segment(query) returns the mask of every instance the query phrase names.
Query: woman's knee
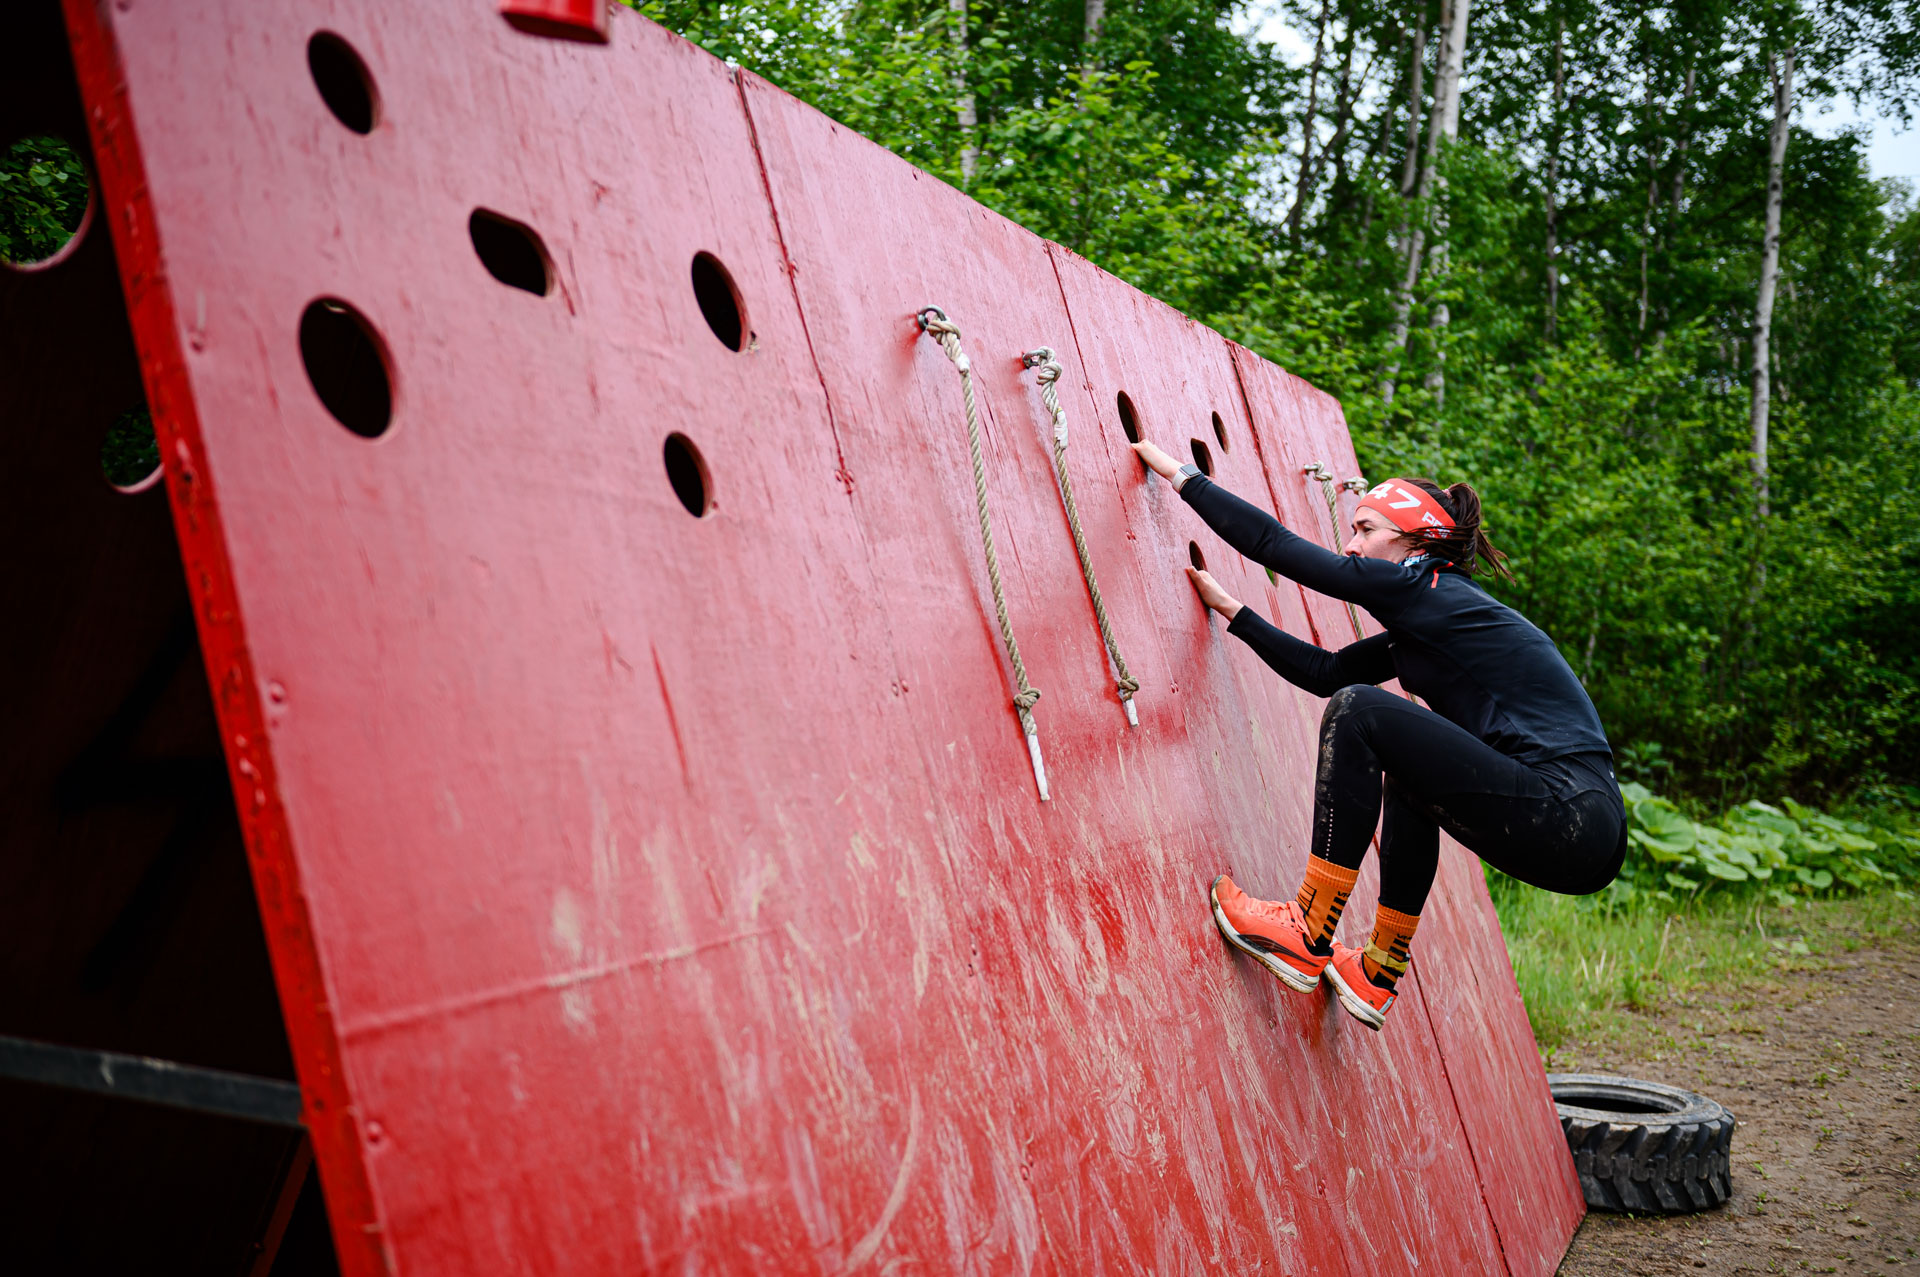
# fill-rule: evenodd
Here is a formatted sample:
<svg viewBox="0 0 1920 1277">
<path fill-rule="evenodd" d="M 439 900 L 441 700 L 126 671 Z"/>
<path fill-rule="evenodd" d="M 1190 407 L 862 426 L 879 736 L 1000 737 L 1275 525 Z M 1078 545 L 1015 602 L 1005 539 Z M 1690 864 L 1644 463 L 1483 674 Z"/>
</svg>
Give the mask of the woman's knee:
<svg viewBox="0 0 1920 1277">
<path fill-rule="evenodd" d="M 1328 728 L 1363 718 L 1368 710 L 1384 701 L 1394 701 L 1398 698 L 1373 685 L 1357 684 L 1340 688 L 1329 697 L 1322 717 L 1322 728 Z"/>
</svg>

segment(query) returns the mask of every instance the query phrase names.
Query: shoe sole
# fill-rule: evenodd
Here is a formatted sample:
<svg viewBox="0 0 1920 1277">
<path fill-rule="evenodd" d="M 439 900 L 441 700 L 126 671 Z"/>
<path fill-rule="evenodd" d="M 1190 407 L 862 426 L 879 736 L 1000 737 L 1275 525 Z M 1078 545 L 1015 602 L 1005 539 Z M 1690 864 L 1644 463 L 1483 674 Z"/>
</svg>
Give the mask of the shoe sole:
<svg viewBox="0 0 1920 1277">
<path fill-rule="evenodd" d="M 1345 981 L 1335 966 L 1329 963 L 1324 973 L 1325 977 L 1342 1007 L 1354 1018 L 1376 1032 L 1383 1028 L 1386 1014 L 1356 994 Z"/>
<path fill-rule="evenodd" d="M 1228 921 L 1210 886 L 1211 911 L 1218 930 L 1228 943 L 1258 961 L 1293 991 L 1310 994 L 1319 984 L 1320 976 L 1308 977 L 1292 968 L 1275 956 L 1264 952 L 1246 943 Z"/>
</svg>

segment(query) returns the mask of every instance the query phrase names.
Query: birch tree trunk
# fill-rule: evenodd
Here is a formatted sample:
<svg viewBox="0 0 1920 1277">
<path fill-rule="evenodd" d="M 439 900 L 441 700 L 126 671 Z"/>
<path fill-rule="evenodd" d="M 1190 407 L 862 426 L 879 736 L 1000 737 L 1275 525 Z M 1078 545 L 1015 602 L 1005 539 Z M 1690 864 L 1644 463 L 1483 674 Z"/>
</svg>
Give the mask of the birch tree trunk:
<svg viewBox="0 0 1920 1277">
<path fill-rule="evenodd" d="M 1764 520 L 1770 513 L 1768 482 L 1768 440 L 1770 397 L 1770 330 L 1778 277 L 1778 258 L 1783 186 L 1783 169 L 1792 105 L 1792 79 L 1796 50 L 1790 48 L 1779 61 L 1770 53 L 1766 65 L 1775 96 L 1770 145 L 1764 239 L 1754 319 L 1753 340 L 1751 423 L 1751 461 L 1758 517 Z"/>
<path fill-rule="evenodd" d="M 1685 188 L 1686 161 L 1690 143 L 1691 114 L 1696 92 L 1697 66 L 1690 64 L 1686 73 L 1681 112 L 1676 128 L 1677 135 L 1676 162 L 1672 189 L 1671 206 L 1675 214 L 1679 211 Z"/>
<path fill-rule="evenodd" d="M 1422 19 L 1415 27 L 1411 58 L 1405 155 L 1400 185 L 1400 193 L 1403 198 L 1410 197 L 1415 189 L 1418 169 L 1418 143 L 1423 95 L 1424 62 L 1427 33 Z"/>
<path fill-rule="evenodd" d="M 1434 114 L 1438 119 L 1438 137 L 1432 128 L 1427 130 L 1427 177 L 1420 182 L 1434 193 L 1434 204 L 1430 205 L 1433 245 L 1428 257 L 1433 277 L 1445 277 L 1448 264 L 1448 225 L 1441 197 L 1446 193 L 1446 177 L 1438 172 L 1441 142 L 1450 142 L 1459 136 L 1459 75 L 1467 57 L 1467 16 L 1474 0 L 1452 0 L 1453 19 L 1440 50 L 1440 65 L 1434 66 Z M 1427 389 L 1434 397 L 1434 412 L 1446 407 L 1446 348 L 1434 341 L 1434 362 L 1427 374 Z M 1434 305 L 1428 324 L 1436 333 L 1443 332 L 1453 319 L 1444 297 Z"/>
<path fill-rule="evenodd" d="M 1328 142 L 1320 148 L 1303 191 L 1297 198 L 1297 207 L 1303 210 L 1310 205 L 1331 161 L 1333 173 L 1329 197 L 1347 195 L 1350 191 L 1348 175 L 1348 157 L 1356 115 L 1354 109 L 1372 74 L 1377 57 L 1370 58 L 1356 83 L 1353 76 L 1353 62 L 1357 40 L 1349 30 L 1343 41 L 1342 64 L 1334 92 L 1333 132 Z"/>
<path fill-rule="evenodd" d="M 1375 183 L 1371 180 L 1377 159 L 1383 154 L 1392 136 L 1395 114 L 1390 105 L 1379 112 L 1380 127 L 1360 161 L 1359 170 L 1365 182 L 1366 192 L 1355 249 L 1354 264 L 1356 269 L 1365 263 L 1376 200 Z M 1407 32 L 1399 30 L 1393 54 L 1387 65 L 1397 64 L 1401 50 L 1407 42 Z M 1361 87 L 1362 92 L 1366 81 L 1363 76 Z"/>
<path fill-rule="evenodd" d="M 1564 50 L 1565 18 L 1557 20 L 1554 48 L 1553 104 L 1545 185 L 1545 267 L 1547 298 L 1544 334 L 1549 343 L 1557 342 L 1557 310 L 1560 280 L 1558 266 L 1557 217 L 1557 183 L 1563 124 L 1564 94 Z"/>
<path fill-rule="evenodd" d="M 1397 235 L 1403 256 L 1403 282 L 1396 289 L 1390 338 L 1392 347 L 1379 387 L 1383 403 L 1391 406 L 1396 392 L 1396 379 L 1407 340 L 1412 293 L 1424 249 L 1425 228 L 1404 211 Z M 1416 0 L 1416 23 L 1411 63 L 1406 146 L 1400 188 L 1402 199 L 1425 198 L 1431 167 L 1421 170 L 1418 145 L 1423 83 L 1426 36 L 1423 0 Z M 1430 118 L 1437 120 L 1439 107 L 1437 95 Z M 1443 23 L 1448 11 L 1443 0 Z"/>
<path fill-rule="evenodd" d="M 1639 294 L 1637 306 L 1637 323 L 1633 357 L 1637 363 L 1641 357 L 1643 341 L 1647 326 L 1650 302 L 1649 287 L 1649 261 L 1654 218 L 1658 201 L 1658 162 L 1657 143 L 1650 139 L 1645 150 L 1647 178 L 1642 220 L 1639 238 Z M 1648 102 L 1649 121 L 1654 113 L 1653 104 Z"/>
<path fill-rule="evenodd" d="M 1323 0 L 1320 11 L 1310 75 L 1309 94 L 1303 126 L 1302 150 L 1294 200 L 1287 219 L 1289 237 L 1297 239 L 1312 163 L 1318 107 L 1318 86 L 1324 58 L 1324 38 L 1329 15 L 1330 0 Z"/>
<path fill-rule="evenodd" d="M 976 174 L 978 161 L 978 148 L 975 136 L 977 121 L 975 98 L 969 87 L 967 70 L 968 54 L 968 13 L 967 0 L 949 0 L 949 9 L 952 16 L 951 35 L 955 50 L 955 94 L 956 110 L 961 136 L 961 167 L 963 188 L 970 185 Z"/>
<path fill-rule="evenodd" d="M 1689 148 L 1692 114 L 1696 91 L 1697 69 L 1695 63 L 1690 60 L 1685 78 L 1681 104 L 1675 123 L 1676 142 L 1671 196 L 1662 238 L 1663 292 L 1659 310 L 1659 325 L 1652 340 L 1656 351 L 1664 346 L 1671 309 L 1674 247 L 1685 188 L 1686 166 Z"/>
<path fill-rule="evenodd" d="M 1083 66 L 1090 71 L 1096 68 L 1097 63 L 1091 52 L 1100 34 L 1106 9 L 1106 0 L 1085 0 L 1083 35 Z"/>
</svg>

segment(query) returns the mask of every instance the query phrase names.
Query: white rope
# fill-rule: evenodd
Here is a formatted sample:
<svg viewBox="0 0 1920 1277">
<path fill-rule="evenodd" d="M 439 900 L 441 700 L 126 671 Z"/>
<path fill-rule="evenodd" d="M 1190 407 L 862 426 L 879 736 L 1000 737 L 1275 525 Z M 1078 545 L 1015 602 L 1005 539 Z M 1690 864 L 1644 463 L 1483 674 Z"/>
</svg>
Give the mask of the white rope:
<svg viewBox="0 0 1920 1277">
<path fill-rule="evenodd" d="M 936 339 L 960 374 L 977 507 L 985 559 L 999 627 L 1017 685 L 1013 703 L 1023 729 L 1041 801 L 1048 801 L 1050 796 L 1032 708 L 1042 694 L 1029 684 L 1021 654 L 1011 626 L 993 535 L 979 431 L 971 363 L 960 344 L 960 331 L 939 307 L 927 306 L 915 316 L 921 329 Z"/>
<path fill-rule="evenodd" d="M 1117 693 L 1130 726 L 1138 727 L 1137 711 L 1132 699 L 1140 686 L 1130 673 L 1115 640 L 1095 573 L 1072 491 L 1065 456 L 1068 434 L 1066 414 L 1060 404 L 1055 385 L 1063 371 L 1052 348 L 1043 346 L 1022 355 L 1023 366 L 1037 369 L 1037 382 L 1053 422 L 1053 460 L 1071 533 L 1093 606 L 1100 634 L 1115 667 Z"/>
<path fill-rule="evenodd" d="M 1340 552 L 1341 532 L 1337 493 L 1341 489 L 1357 492 L 1367 491 L 1364 480 L 1357 476 L 1338 483 L 1322 461 L 1316 461 L 1303 468 L 1303 473 L 1321 483 L 1323 495 L 1329 511 L 1332 538 L 1331 547 L 1336 554 Z M 1355 606 L 1349 600 L 1345 605 L 1356 639 L 1365 637 Z"/>
</svg>

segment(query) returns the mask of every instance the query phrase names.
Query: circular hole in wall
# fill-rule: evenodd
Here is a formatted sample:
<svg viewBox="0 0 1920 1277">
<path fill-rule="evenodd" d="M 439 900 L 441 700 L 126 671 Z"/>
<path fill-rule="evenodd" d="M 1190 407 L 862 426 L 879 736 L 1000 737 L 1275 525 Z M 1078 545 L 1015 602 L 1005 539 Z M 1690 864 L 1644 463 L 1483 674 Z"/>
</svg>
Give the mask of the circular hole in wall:
<svg viewBox="0 0 1920 1277">
<path fill-rule="evenodd" d="M 696 255 L 692 264 L 692 281 L 696 299 L 702 314 L 713 333 L 729 349 L 739 351 L 744 348 L 747 330 L 740 296 L 729 272 L 711 253 L 701 252 Z"/>
<path fill-rule="evenodd" d="M 1117 409 L 1121 427 L 1125 436 L 1130 443 L 1138 443 L 1142 437 L 1138 416 L 1133 404 L 1128 395 L 1123 391 L 1117 395 Z"/>
<path fill-rule="evenodd" d="M 1194 568 L 1202 571 L 1206 570 L 1206 564 L 1202 553 L 1196 542 L 1189 541 L 1189 556 L 1191 564 Z"/>
<path fill-rule="evenodd" d="M 87 164 L 79 151 L 59 136 L 41 135 L 17 139 L 0 154 L 0 260 L 11 266 L 29 268 L 50 266 L 67 255 L 78 241 L 91 213 L 92 185 Z"/>
<path fill-rule="evenodd" d="M 1219 413 L 1214 412 L 1211 416 L 1214 435 L 1223 453 L 1229 450 L 1225 424 Z"/>
<path fill-rule="evenodd" d="M 710 509 L 710 480 L 704 460 L 690 440 L 678 432 L 668 435 L 663 450 L 667 477 L 677 497 L 688 512 L 696 517 L 703 517 Z"/>
<path fill-rule="evenodd" d="M 314 390 L 325 407 L 345 428 L 362 437 L 375 438 L 386 432 L 392 418 L 392 390 L 387 360 L 378 336 L 365 318 L 345 301 L 324 297 L 307 305 L 299 325 L 299 342 L 303 363 Z"/>
<path fill-rule="evenodd" d="M 528 226 L 485 209 L 476 209 L 469 218 L 470 239 L 481 262 L 495 279 L 510 286 L 538 295 L 546 295 L 550 287 L 548 257 L 540 237 Z"/>
<path fill-rule="evenodd" d="M 1214 472 L 1210 449 L 1204 441 L 1196 439 L 1190 441 L 1194 463 L 1203 474 L 1211 478 Z"/>
<path fill-rule="evenodd" d="M 334 116 L 351 131 L 364 135 L 371 132 L 378 118 L 377 99 L 370 74 L 358 54 L 344 39 L 330 32 L 323 31 L 313 35 L 308 44 L 308 66 L 314 83 L 322 99 Z"/>
<path fill-rule="evenodd" d="M 101 450 L 102 472 L 108 483 L 120 492 L 137 493 L 152 487 L 160 476 L 161 460 L 149 410 L 142 406 L 121 414 L 108 429 Z"/>
</svg>

